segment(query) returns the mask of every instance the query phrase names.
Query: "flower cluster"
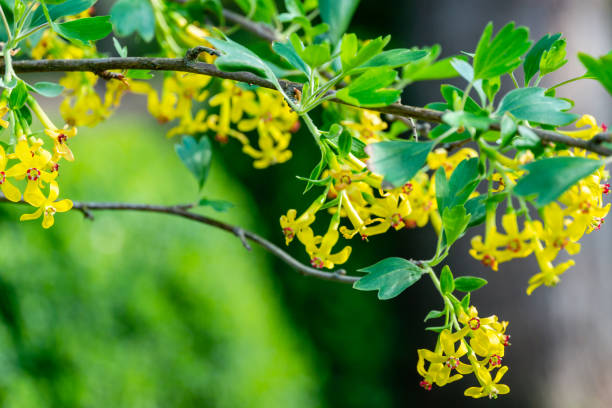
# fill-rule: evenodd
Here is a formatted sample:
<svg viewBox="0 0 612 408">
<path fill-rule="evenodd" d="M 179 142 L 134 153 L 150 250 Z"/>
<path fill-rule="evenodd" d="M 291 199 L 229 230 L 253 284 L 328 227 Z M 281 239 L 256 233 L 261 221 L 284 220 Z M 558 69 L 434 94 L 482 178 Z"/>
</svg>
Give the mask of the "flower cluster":
<svg viewBox="0 0 612 408">
<path fill-rule="evenodd" d="M 49 229 L 54 223 L 54 215 L 58 212 L 66 212 L 72 208 L 73 203 L 67 199 L 56 201 L 59 196 L 59 187 L 56 180 L 59 173 L 59 163 L 62 159 L 73 162 L 74 156 L 68 144 L 68 140 L 76 135 L 76 128 L 57 129 L 48 118 L 42 109 L 33 98 L 29 98 L 29 106 L 39 118 L 46 128 L 44 133 L 53 144 L 51 150 L 44 149 L 45 141 L 33 135 L 27 122 L 20 120 L 19 114 L 9 110 L 6 105 L 4 92 L 0 106 L 0 116 L 10 112 L 13 130 L 16 142 L 12 147 L 10 154 L 0 145 L 0 188 L 6 199 L 15 202 L 22 201 L 22 191 L 19 187 L 23 188 L 23 201 L 38 209 L 32 214 L 22 214 L 21 221 L 37 219 L 43 217 L 42 226 Z M 10 123 L 2 119 L 0 125 L 4 128 L 8 128 Z M 48 189 L 47 195 L 43 192 Z"/>
<path fill-rule="evenodd" d="M 391 229 L 398 230 L 405 228 L 425 227 L 430 221 L 436 232 L 440 230 L 441 218 L 438 212 L 435 190 L 435 177 L 425 170 L 419 171 L 413 179 L 398 188 L 385 188 L 382 184 L 382 178 L 368 170 L 366 164 L 351 154 L 343 159 L 329 152 L 326 158 L 328 168 L 322 173 L 320 183 L 326 184 L 326 194 L 317 198 L 303 214 L 296 218 L 297 213 L 294 208 L 280 218 L 280 224 L 288 246 L 295 236 L 304 245 L 314 267 L 321 268 L 330 268 L 347 261 L 352 247 L 345 247 L 338 253 L 332 255 L 332 249 L 341 236 L 348 240 L 358 235 L 365 241 L 371 236 L 383 234 Z M 366 144 L 374 140 L 384 140 L 386 124 L 376 112 L 366 111 L 358 116 L 358 121 L 343 123 L 352 131 L 352 136 Z M 448 178 L 461 161 L 478 155 L 473 149 L 465 148 L 451 154 L 443 148 L 439 148 L 429 154 L 427 162 L 430 171 L 442 167 Z M 333 214 L 327 233 L 323 236 L 315 235 L 311 227 L 319 210 L 327 209 Z M 326 242 L 325 251 L 315 250 L 315 245 L 322 241 Z M 347 226 L 338 224 L 343 217 L 349 222 Z"/>
<path fill-rule="evenodd" d="M 502 362 L 510 336 L 505 333 L 508 322 L 498 320 L 497 316 L 479 317 L 476 307 L 472 306 L 466 311 L 461 309 L 456 325 L 457 331 L 453 332 L 447 328 L 440 332 L 434 351 L 423 349 L 418 349 L 418 356 L 417 371 L 423 378 L 419 385 L 427 390 L 431 390 L 434 384 L 440 387 L 460 379 L 465 375 L 474 374 L 479 386 L 468 387 L 465 391 L 465 395 L 470 397 L 477 398 L 485 397 L 494 398 L 501 394 L 506 394 L 510 391 L 507 385 L 499 383 L 503 376 L 508 371 L 508 366 L 502 366 Z M 492 376 L 494 369 L 498 371 Z M 461 361 L 462 357 L 468 360 Z"/>
<path fill-rule="evenodd" d="M 554 286 L 560 281 L 559 276 L 569 269 L 575 263 L 571 259 L 557 264 L 553 263 L 563 249 L 571 256 L 581 251 L 579 241 L 584 234 L 599 230 L 610 208 L 610 204 L 603 205 L 603 196 L 609 193 L 610 187 L 605 181 L 608 177 L 607 171 L 602 167 L 591 175 L 575 184 L 560 197 L 557 202 L 553 202 L 540 209 L 541 220 L 532 220 L 525 207 L 522 212 L 525 218 L 523 228 L 519 229 L 519 223 L 511 202 L 509 210 L 502 218 L 503 233 L 497 228 L 495 217 L 496 205 L 491 205 L 487 210 L 485 239 L 478 235 L 472 239 L 471 255 L 496 271 L 499 264 L 518 258 L 522 258 L 534 254 L 540 269 L 529 281 L 527 294 L 531 294 L 539 285 Z M 586 129 L 563 132 L 567 135 L 587 140 L 603 131 L 592 116 L 585 115 L 575 125 L 579 127 L 586 126 Z M 496 174 L 501 183 L 494 191 L 501 191 L 514 184 L 521 171 L 503 171 Z M 587 152 L 579 149 L 557 151 L 549 154 L 559 156 L 587 156 Z M 597 155 L 591 153 L 587 157 L 597 159 Z M 515 164 L 519 164 L 522 157 L 517 157 Z"/>
</svg>

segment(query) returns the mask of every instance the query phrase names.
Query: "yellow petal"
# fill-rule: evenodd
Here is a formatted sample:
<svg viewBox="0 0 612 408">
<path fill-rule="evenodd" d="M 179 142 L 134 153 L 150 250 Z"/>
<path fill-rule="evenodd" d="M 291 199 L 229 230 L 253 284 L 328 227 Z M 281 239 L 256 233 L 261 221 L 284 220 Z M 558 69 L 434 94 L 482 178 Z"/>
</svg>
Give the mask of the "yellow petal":
<svg viewBox="0 0 612 408">
<path fill-rule="evenodd" d="M 55 208 L 57 212 L 64 212 L 68 211 L 73 207 L 73 203 L 72 201 L 68 199 L 64 199 L 53 203 L 53 207 Z"/>
<path fill-rule="evenodd" d="M 6 179 L 2 185 L 1 184 L 1 189 L 7 199 L 11 200 L 9 201 L 17 202 L 21 200 L 21 192 L 12 184 L 7 180 Z"/>
<path fill-rule="evenodd" d="M 38 210 L 33 213 L 29 214 L 25 214 L 21 215 L 20 220 L 21 221 L 33 220 L 39 218 L 42 214 L 43 210 L 44 209 L 40 208 Z"/>
</svg>

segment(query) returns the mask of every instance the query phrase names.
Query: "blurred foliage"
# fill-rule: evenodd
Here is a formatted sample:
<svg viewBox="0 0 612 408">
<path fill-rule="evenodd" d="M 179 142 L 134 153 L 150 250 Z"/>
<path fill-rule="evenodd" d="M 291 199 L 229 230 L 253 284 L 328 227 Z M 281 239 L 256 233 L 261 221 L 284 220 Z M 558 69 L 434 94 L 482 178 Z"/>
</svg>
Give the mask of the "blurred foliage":
<svg viewBox="0 0 612 408">
<path fill-rule="evenodd" d="M 14 222 L 25 208 L 14 205 L 0 206 L 2 272 L 0 276 L 0 403 L 1 407 L 201 407 L 319 407 L 319 391 L 308 345 L 296 338 L 267 274 L 269 261 L 258 247 L 248 254 L 235 237 L 202 225 L 165 215 L 122 212 L 96 213 L 93 223 L 76 210 L 63 215 L 54 229 L 42 231 L 38 222 L 24 223 Z M 130 118 L 118 119 L 81 133 L 72 146 L 79 160 L 62 168 L 70 190 L 62 192 L 76 200 L 125 201 L 171 204 L 193 200 L 197 195 L 196 186 L 157 125 Z M 224 218 L 256 230 L 254 205 L 239 185 L 215 165 L 206 189 L 237 204 Z"/>
</svg>

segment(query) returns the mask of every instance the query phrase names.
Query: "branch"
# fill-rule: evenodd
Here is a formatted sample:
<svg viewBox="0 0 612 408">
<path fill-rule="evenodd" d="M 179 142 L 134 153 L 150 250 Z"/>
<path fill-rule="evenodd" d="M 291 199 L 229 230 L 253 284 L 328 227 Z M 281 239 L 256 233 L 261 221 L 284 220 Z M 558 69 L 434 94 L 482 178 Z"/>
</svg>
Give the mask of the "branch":
<svg viewBox="0 0 612 408">
<path fill-rule="evenodd" d="M 275 90 L 274 83 L 249 72 L 227 72 L 219 70 L 215 65 L 199 62 L 194 60 L 193 52 L 188 51 L 186 58 L 159 58 L 139 57 L 83 59 L 28 60 L 13 61 L 13 67 L 16 72 L 24 73 L 31 72 L 64 72 L 87 71 L 97 73 L 107 70 L 116 69 L 135 69 L 144 70 L 189 72 L 238 81 Z M 602 142 L 612 142 L 612 133 L 600 133 L 590 140 L 577 139 L 556 132 L 540 129 L 531 129 L 543 142 L 561 143 L 566 145 L 583 149 L 605 156 L 612 156 L 612 149 L 602 146 Z M 395 103 L 387 106 L 367 109 L 387 114 L 434 123 L 442 123 L 442 116 L 446 112 Z M 280 80 L 281 86 L 288 92 L 293 89 L 301 89 L 302 84 L 288 81 Z M 360 109 L 365 109 L 348 103 L 332 97 L 331 101 Z M 501 126 L 497 123 L 490 125 L 491 130 L 499 131 Z M 4 64 L 0 62 L 0 72 L 4 72 Z"/>
<path fill-rule="evenodd" d="M 279 247 L 262 237 L 248 230 L 202 215 L 188 211 L 194 206 L 190 204 L 168 206 L 127 203 L 97 202 L 81 202 L 73 201 L 73 209 L 81 211 L 85 217 L 93 220 L 92 211 L 119 210 L 161 213 L 182 217 L 220 229 L 230 233 L 239 238 L 246 249 L 251 250 L 247 240 L 257 243 L 269 252 L 303 275 L 314 277 L 325 280 L 352 284 L 360 278 L 346 275 L 346 271 L 342 269 L 330 272 L 323 271 L 304 265 Z M 18 204 L 28 204 L 23 201 L 13 203 L 0 194 L 0 202 Z"/>
</svg>

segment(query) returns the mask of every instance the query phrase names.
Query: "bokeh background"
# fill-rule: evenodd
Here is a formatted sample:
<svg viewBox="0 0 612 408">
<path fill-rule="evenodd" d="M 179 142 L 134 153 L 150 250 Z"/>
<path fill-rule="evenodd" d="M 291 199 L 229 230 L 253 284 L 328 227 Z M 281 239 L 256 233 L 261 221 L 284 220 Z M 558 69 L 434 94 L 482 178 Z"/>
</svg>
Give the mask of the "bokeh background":
<svg viewBox="0 0 612 408">
<path fill-rule="evenodd" d="M 441 306 L 438 295 L 425 279 L 394 300 L 378 301 L 374 293 L 356 292 L 348 286 L 304 278 L 256 246 L 248 253 L 232 235 L 195 223 L 164 215 L 121 212 L 96 213 L 93 223 L 75 211 L 57 216 L 56 226 L 45 232 L 38 223 L 17 221 L 23 207 L 1 205 L 0 220 L 0 407 L 402 407 L 424 404 L 432 406 L 563 407 L 609 407 L 612 403 L 612 280 L 609 256 L 612 234 L 609 226 L 586 237 L 576 264 L 555 289 L 541 288 L 529 297 L 525 295 L 526 281 L 537 269 L 532 261 L 515 261 L 493 274 L 467 255 L 469 235 L 457 243 L 449 261 L 456 275 L 478 275 L 490 280 L 487 288 L 473 294 L 472 301 L 484 315 L 495 313 L 509 323 L 512 344 L 504 361 L 511 367 L 505 379 L 512 393 L 495 401 L 466 399 L 462 395 L 472 378 L 427 393 L 418 386 L 416 348 L 432 346 L 436 335 L 423 331 L 426 311 Z M 392 33 L 392 46 L 403 47 L 442 44 L 444 56 L 473 50 L 486 23 L 493 20 L 497 29 L 510 20 L 530 27 L 533 39 L 551 31 L 567 34 L 569 63 L 543 85 L 584 73 L 575 56 L 578 50 L 601 56 L 612 48 L 612 3 L 604 0 L 481 1 L 362 1 L 350 29 L 366 37 Z M 82 128 L 72 144 L 78 161 L 64 166 L 62 195 L 82 201 L 123 201 L 171 204 L 195 200 L 197 186 L 174 153 L 174 143 L 146 112 L 143 98 L 128 97 L 117 115 L 94 129 Z M 277 218 L 289 208 L 305 209 L 311 197 L 302 195 L 303 184 L 292 175 L 307 175 L 317 151 L 305 133 L 298 133 L 292 143 L 294 158 L 284 165 L 256 171 L 236 144 L 215 145 L 214 164 L 205 189 L 207 197 L 231 200 L 236 206 L 226 213 L 203 212 L 255 231 L 280 245 L 283 241 Z M 388 256 L 428 257 L 436 242 L 432 229 L 396 231 L 364 243 L 356 242 L 347 268 L 353 271 Z M 612 100 L 596 82 L 584 81 L 562 88 L 560 95 L 574 98 L 577 113 L 590 113 L 609 125 L 612 121 Z M 412 85 L 403 96 L 404 103 L 420 105 L 439 99 L 439 81 Z M 304 251 L 296 245 L 287 250 L 306 263 Z M 112 5 L 110 1 L 98 4 L 101 13 Z M 141 44 L 135 41 L 129 50 L 136 54 Z M 49 111 L 57 111 L 57 101 L 48 103 Z M 107 41 L 101 45 L 112 52 Z"/>
</svg>

